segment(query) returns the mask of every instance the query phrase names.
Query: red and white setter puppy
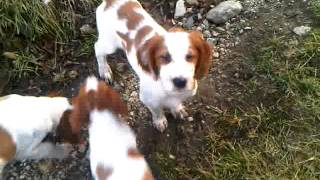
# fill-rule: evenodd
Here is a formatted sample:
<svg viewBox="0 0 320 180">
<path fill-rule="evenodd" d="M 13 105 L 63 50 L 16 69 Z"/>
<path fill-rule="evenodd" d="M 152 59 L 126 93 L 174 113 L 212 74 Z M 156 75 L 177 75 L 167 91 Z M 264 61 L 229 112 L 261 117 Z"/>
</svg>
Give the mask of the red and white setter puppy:
<svg viewBox="0 0 320 180">
<path fill-rule="evenodd" d="M 98 40 L 95 44 L 95 50 L 99 71 L 99 75 L 107 81 L 112 81 L 112 72 L 105 56 L 113 53 L 119 48 L 126 52 L 127 59 L 138 76 L 140 81 L 140 99 L 148 108 L 151 112 L 154 126 L 162 132 L 167 128 L 167 121 L 162 108 L 169 108 L 175 117 L 185 118 L 187 114 L 183 107 L 182 102 L 196 93 L 197 89 L 197 80 L 207 75 L 212 51 L 210 47 L 199 32 L 186 32 L 180 29 L 174 28 L 168 31 L 161 26 L 144 10 L 139 2 L 135 0 L 104 0 L 101 5 L 97 8 L 96 13 L 97 26 L 99 34 Z"/>
<path fill-rule="evenodd" d="M 112 89 L 106 85 L 103 81 L 99 81 L 94 77 L 90 77 L 86 80 L 85 84 L 81 86 L 79 94 L 73 99 L 73 106 L 74 108 L 70 115 L 70 126 L 71 124 L 73 134 L 80 134 L 80 128 L 88 123 L 89 135 L 90 159 L 91 171 L 95 179 L 100 180 L 123 180 L 127 179 L 134 180 L 153 180 L 153 177 L 143 156 L 137 149 L 136 138 L 130 127 L 120 117 L 127 115 L 127 106 L 121 100 L 118 94 Z"/>
<path fill-rule="evenodd" d="M 1 179 L 3 169 L 8 162 L 12 160 L 37 159 L 48 158 L 53 158 L 62 159 L 72 150 L 72 146 L 68 143 L 56 144 L 48 141 L 44 141 L 45 137 L 50 133 L 57 132 L 59 137 L 65 142 L 75 143 L 79 142 L 77 135 L 73 135 L 71 131 L 69 121 L 68 119 L 72 108 L 66 97 L 44 97 L 24 96 L 13 94 L 4 97 L 0 97 L 0 178 Z"/>
</svg>

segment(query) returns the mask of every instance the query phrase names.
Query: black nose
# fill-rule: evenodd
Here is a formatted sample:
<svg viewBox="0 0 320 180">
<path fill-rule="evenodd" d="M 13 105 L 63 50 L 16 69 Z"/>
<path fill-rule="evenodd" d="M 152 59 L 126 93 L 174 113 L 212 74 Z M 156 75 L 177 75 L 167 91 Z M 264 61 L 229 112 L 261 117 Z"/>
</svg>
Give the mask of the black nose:
<svg viewBox="0 0 320 180">
<path fill-rule="evenodd" d="M 178 88 L 184 88 L 186 85 L 187 80 L 184 78 L 175 78 L 172 80 L 174 85 Z"/>
</svg>

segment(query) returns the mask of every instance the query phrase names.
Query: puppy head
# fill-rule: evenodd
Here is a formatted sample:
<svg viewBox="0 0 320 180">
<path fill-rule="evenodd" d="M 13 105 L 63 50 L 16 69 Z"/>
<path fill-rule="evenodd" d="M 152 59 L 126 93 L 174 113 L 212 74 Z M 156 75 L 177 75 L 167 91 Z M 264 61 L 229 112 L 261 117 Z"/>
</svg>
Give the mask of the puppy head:
<svg viewBox="0 0 320 180">
<path fill-rule="evenodd" d="M 73 103 L 73 108 L 71 112 L 69 120 L 70 124 L 70 128 L 73 134 L 76 134 L 79 138 L 80 134 L 80 130 L 82 126 L 89 123 L 89 116 L 91 111 L 96 110 L 102 111 L 107 109 L 116 115 L 127 115 L 127 108 L 126 104 L 122 102 L 118 93 L 108 86 L 103 81 L 99 81 L 94 77 L 89 77 L 86 81 L 80 88 L 79 92 L 77 96 L 73 98 L 72 105 Z"/>
<path fill-rule="evenodd" d="M 195 82 L 208 74 L 209 64 L 211 56 L 211 49 L 207 42 L 202 37 L 200 33 L 195 31 L 188 33 L 176 28 L 169 30 L 164 36 L 157 35 L 148 40 L 138 51 L 138 56 L 139 62 L 143 69 L 152 74 L 155 80 L 159 80 L 168 93 L 178 93 L 192 90 L 196 87 Z"/>
</svg>

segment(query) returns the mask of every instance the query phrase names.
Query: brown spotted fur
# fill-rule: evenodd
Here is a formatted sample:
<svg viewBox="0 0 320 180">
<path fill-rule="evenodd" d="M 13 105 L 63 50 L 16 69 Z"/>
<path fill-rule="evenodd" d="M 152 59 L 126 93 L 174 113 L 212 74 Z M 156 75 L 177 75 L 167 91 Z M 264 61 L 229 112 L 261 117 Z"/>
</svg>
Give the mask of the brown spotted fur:
<svg viewBox="0 0 320 180">
<path fill-rule="evenodd" d="M 127 26 L 129 30 L 131 30 L 135 29 L 138 25 L 143 19 L 144 18 L 141 14 L 137 13 L 134 9 L 138 8 L 142 8 L 140 4 L 137 2 L 129 1 L 127 2 L 121 6 L 120 7 L 118 11 L 118 15 L 120 19 L 123 19 L 127 21 Z"/>
<path fill-rule="evenodd" d="M 189 37 L 191 46 L 190 48 L 196 51 L 194 56 L 196 59 L 192 62 L 195 62 L 195 77 L 196 79 L 200 79 L 207 75 L 209 70 L 209 66 L 212 52 L 211 53 L 211 49 L 208 43 L 203 39 L 201 34 L 198 32 L 194 31 L 189 34 Z"/>
<path fill-rule="evenodd" d="M 104 0 L 106 1 L 106 5 L 105 10 L 106 10 L 112 6 L 117 0 Z"/>
<path fill-rule="evenodd" d="M 73 107 L 74 107 L 70 116 L 70 122 L 72 133 L 76 134 L 80 134 L 80 130 L 82 126 L 87 124 L 89 119 L 89 114 L 93 109 L 104 110 L 108 110 L 117 115 L 122 115 L 127 116 L 127 107 L 125 103 L 123 103 L 120 97 L 116 91 L 106 85 L 103 81 L 99 81 L 97 91 L 90 90 L 89 92 L 86 92 L 86 87 L 84 84 L 80 89 L 79 93 L 73 100 Z"/>
<path fill-rule="evenodd" d="M 135 148 L 129 148 L 128 151 L 128 157 L 133 158 L 143 158 L 142 154 Z"/>
<path fill-rule="evenodd" d="M 8 161 L 14 157 L 16 153 L 16 145 L 11 136 L 5 129 L 0 127 L 0 160 L 7 161 Z M 1 176 L 0 178 L 1 180 Z"/>
</svg>

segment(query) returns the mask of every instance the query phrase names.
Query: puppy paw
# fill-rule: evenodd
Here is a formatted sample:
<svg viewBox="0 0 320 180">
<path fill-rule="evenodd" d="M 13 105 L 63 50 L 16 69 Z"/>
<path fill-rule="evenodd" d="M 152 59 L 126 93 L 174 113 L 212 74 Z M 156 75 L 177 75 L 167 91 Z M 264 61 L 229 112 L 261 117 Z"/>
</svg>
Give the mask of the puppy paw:
<svg viewBox="0 0 320 180">
<path fill-rule="evenodd" d="M 153 125 L 156 129 L 162 133 L 163 131 L 164 133 L 164 130 L 168 127 L 168 123 L 166 118 L 165 117 L 161 117 L 163 118 L 160 118 L 153 120 Z"/>
<path fill-rule="evenodd" d="M 106 72 L 104 74 L 104 78 L 106 82 L 106 83 L 111 84 L 113 83 L 113 74 L 111 69 L 109 65 L 107 65 L 106 68 Z"/>
<path fill-rule="evenodd" d="M 189 116 L 184 107 L 184 106 L 181 105 L 179 108 L 172 110 L 171 109 L 171 114 L 173 115 L 175 119 L 179 119 L 184 120 Z"/>
<path fill-rule="evenodd" d="M 109 65 L 108 64 L 106 65 L 105 66 L 100 68 L 99 70 L 99 74 L 102 79 L 104 79 L 107 84 L 112 84 L 113 80 L 113 74 L 111 69 Z"/>
</svg>

